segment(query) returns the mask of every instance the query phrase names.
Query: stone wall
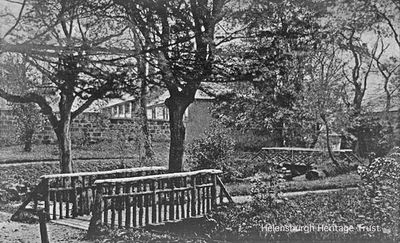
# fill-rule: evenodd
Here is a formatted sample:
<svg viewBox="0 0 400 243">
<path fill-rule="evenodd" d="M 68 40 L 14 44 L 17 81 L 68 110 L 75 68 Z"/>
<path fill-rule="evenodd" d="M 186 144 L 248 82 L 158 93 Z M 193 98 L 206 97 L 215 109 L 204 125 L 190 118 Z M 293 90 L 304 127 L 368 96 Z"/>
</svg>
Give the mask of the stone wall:
<svg viewBox="0 0 400 243">
<path fill-rule="evenodd" d="M 139 130 L 139 121 L 136 119 L 130 119 L 126 118 L 122 119 L 110 119 L 99 113 L 83 113 L 74 120 L 71 126 L 72 139 L 73 143 L 93 143 L 104 140 L 115 139 L 121 139 L 134 140 L 138 138 Z M 0 110 L 0 146 L 10 145 L 18 143 L 16 132 L 16 124 L 15 119 L 9 110 Z M 169 122 L 161 120 L 149 120 L 149 131 L 153 141 L 167 141 L 170 137 Z M 56 142 L 56 136 L 52 128 L 49 124 L 45 124 L 42 130 L 36 133 L 34 137 L 34 143 L 39 144 L 48 144 Z"/>
<path fill-rule="evenodd" d="M 0 110 L 0 145 L 14 144 L 17 142 L 16 133 L 16 121 L 12 114 L 10 110 Z"/>
</svg>

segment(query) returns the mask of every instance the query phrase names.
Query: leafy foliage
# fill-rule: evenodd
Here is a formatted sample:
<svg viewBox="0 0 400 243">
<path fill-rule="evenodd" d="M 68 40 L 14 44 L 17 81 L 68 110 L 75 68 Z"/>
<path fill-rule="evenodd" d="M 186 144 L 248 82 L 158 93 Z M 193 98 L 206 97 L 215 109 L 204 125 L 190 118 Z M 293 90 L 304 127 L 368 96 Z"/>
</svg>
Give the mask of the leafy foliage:
<svg viewBox="0 0 400 243">
<path fill-rule="evenodd" d="M 190 168 L 194 170 L 205 169 L 210 169 L 210 168 L 222 170 L 224 172 L 223 177 L 224 181 L 229 181 L 237 177 L 237 172 L 232 166 L 230 162 L 229 157 L 232 153 L 234 148 L 234 141 L 225 130 L 217 126 L 213 126 L 210 130 L 205 132 L 204 137 L 196 139 L 191 143 L 188 146 L 187 152 L 188 156 L 188 161 Z"/>
<path fill-rule="evenodd" d="M 301 122 L 295 123 L 302 116 L 294 107 L 295 102 L 302 87 L 302 82 L 304 78 L 305 63 L 313 47 L 318 42 L 316 37 L 319 33 L 319 27 L 313 12 L 290 1 L 275 2 L 269 1 L 254 1 L 246 11 L 240 12 L 238 19 L 249 26 L 242 41 L 228 45 L 227 51 L 232 54 L 232 62 L 236 64 L 237 76 L 248 83 L 244 84 L 233 84 L 233 93 L 221 97 L 213 112 L 225 125 L 246 131 L 254 131 L 258 134 L 272 136 L 276 145 L 299 143 L 292 137 L 301 137 L 300 133 L 302 126 Z"/>
<path fill-rule="evenodd" d="M 375 117 L 367 114 L 363 114 L 353 119 L 347 131 L 359 139 L 356 145 L 361 156 L 366 158 L 371 152 L 375 153 L 377 157 L 385 156 L 390 150 L 394 145 L 393 129 L 391 127 L 382 125 L 379 117 Z"/>
<path fill-rule="evenodd" d="M 389 231 L 390 236 L 394 239 L 399 240 L 400 236 L 399 232 L 400 228 L 399 222 L 400 222 L 399 210 L 400 206 L 399 202 L 400 194 L 399 187 L 400 189 L 400 159 L 399 152 L 400 148 L 397 147 L 388 157 L 375 159 L 369 166 L 359 168 L 359 172 L 363 181 L 364 181 L 363 188 L 364 195 L 367 199 L 366 202 L 370 209 L 364 216 L 370 221 L 376 223 Z"/>
<path fill-rule="evenodd" d="M 24 145 L 24 151 L 29 152 L 31 151 L 32 147 L 31 147 L 34 134 L 41 129 L 44 124 L 44 116 L 40 112 L 36 105 L 32 103 L 27 104 L 12 104 L 12 112 L 16 117 L 17 135 L 19 139 Z"/>
</svg>

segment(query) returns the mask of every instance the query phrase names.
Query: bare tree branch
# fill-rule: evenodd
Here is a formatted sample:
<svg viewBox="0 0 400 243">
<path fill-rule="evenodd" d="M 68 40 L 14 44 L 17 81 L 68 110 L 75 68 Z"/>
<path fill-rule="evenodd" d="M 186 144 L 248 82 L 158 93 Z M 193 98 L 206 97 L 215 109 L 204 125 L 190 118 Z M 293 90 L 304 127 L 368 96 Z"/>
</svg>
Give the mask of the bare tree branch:
<svg viewBox="0 0 400 243">
<path fill-rule="evenodd" d="M 24 9 L 25 9 L 26 3 L 27 0 L 23 0 L 21 8 L 19 12 L 19 14 L 14 25 L 7 31 L 3 37 L 4 38 L 10 34 L 18 25 L 21 20 Z"/>
</svg>

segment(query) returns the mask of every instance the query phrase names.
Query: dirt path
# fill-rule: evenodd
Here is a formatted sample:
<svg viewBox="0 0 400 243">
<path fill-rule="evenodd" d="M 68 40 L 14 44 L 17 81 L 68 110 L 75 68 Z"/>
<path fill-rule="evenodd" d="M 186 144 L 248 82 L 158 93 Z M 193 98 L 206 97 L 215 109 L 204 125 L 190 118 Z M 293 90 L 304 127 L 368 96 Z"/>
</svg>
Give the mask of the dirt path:
<svg viewBox="0 0 400 243">
<path fill-rule="evenodd" d="M 40 243 L 41 241 L 39 228 L 39 224 L 29 224 L 11 221 L 10 220 L 11 214 L 3 212 L 0 212 L 0 242 L 5 243 L 16 243 L 20 242 L 27 243 Z M 85 235 L 85 231 L 65 226 L 48 223 L 47 228 L 49 234 L 49 238 L 50 242 L 69 242 L 73 243 L 75 242 L 90 243 L 93 241 L 87 241 L 83 240 Z"/>
</svg>

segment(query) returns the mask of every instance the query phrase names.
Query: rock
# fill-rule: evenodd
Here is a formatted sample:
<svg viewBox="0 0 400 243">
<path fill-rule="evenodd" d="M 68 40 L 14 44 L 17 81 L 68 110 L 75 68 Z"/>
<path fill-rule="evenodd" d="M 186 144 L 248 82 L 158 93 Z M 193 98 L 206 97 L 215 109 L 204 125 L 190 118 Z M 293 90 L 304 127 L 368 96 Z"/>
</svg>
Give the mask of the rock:
<svg viewBox="0 0 400 243">
<path fill-rule="evenodd" d="M 8 201 L 8 195 L 7 191 L 6 191 L 2 189 L 0 189 L 0 202 L 3 203 L 7 203 Z"/>
<path fill-rule="evenodd" d="M 325 173 L 324 172 L 319 170 L 314 169 L 309 171 L 305 174 L 306 179 L 309 180 L 313 180 L 322 179 L 326 177 Z"/>
<path fill-rule="evenodd" d="M 21 200 L 20 192 L 21 188 L 24 188 L 25 186 L 18 184 L 3 184 L 2 186 L 1 184 L 0 195 L 0 201 L 2 201 L 6 200 L 6 202 L 13 201 L 17 201 Z"/>
</svg>

